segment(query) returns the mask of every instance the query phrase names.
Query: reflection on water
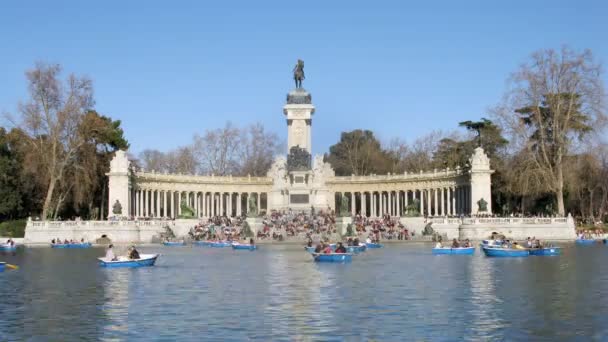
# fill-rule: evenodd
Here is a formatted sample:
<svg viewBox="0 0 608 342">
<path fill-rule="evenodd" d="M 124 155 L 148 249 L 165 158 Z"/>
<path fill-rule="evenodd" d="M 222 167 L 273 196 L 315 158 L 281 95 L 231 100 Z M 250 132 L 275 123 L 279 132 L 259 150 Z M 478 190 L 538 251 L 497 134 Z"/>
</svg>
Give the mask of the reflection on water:
<svg viewBox="0 0 608 342">
<path fill-rule="evenodd" d="M 493 272 L 491 263 L 485 262 L 480 262 L 484 259 L 477 258 L 468 264 L 468 269 L 471 275 L 469 279 L 471 295 L 471 303 L 473 308 L 470 312 L 472 318 L 470 327 L 473 338 L 469 340 L 477 340 L 480 338 L 488 338 L 502 335 L 501 329 L 506 326 L 500 317 L 500 311 L 496 308 L 500 308 L 504 303 L 497 297 L 494 284 L 495 279 Z M 518 260 L 510 260 L 514 263 Z"/>
<path fill-rule="evenodd" d="M 255 252 L 195 247 L 146 247 L 141 252 L 161 251 L 161 256 L 156 267 L 137 269 L 101 269 L 96 264 L 95 257 L 104 254 L 102 249 L 76 250 L 52 250 L 48 248 L 29 248 L 15 255 L 2 255 L 1 260 L 21 265 L 20 271 L 0 273 L 0 283 L 4 296 L 0 304 L 0 340 L 101 340 L 105 341 L 140 340 L 212 340 L 216 341 L 269 340 L 301 341 L 318 340 L 447 340 L 543 340 L 608 340 L 608 308 L 602 299 L 608 289 L 608 246 L 568 246 L 561 257 L 533 257 L 525 259 L 490 259 L 478 253 L 473 256 L 431 256 L 429 244 L 392 245 L 358 255 L 351 264 L 315 264 L 301 246 L 263 246 Z"/>
</svg>

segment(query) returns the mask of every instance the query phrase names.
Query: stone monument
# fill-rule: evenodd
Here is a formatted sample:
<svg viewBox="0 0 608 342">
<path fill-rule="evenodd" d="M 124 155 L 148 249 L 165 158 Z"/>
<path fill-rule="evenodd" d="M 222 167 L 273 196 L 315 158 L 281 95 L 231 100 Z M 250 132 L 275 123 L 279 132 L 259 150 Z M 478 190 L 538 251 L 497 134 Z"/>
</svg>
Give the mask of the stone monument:
<svg viewBox="0 0 608 342">
<path fill-rule="evenodd" d="M 477 147 L 469 160 L 469 163 L 471 167 L 470 171 L 471 183 L 470 182 L 471 193 L 469 206 L 471 209 L 471 214 L 477 214 L 481 212 L 485 214 L 492 214 L 491 187 L 491 175 L 494 171 L 490 169 L 490 162 L 482 147 Z M 477 205 L 481 201 L 485 202 L 485 211 L 481 205 Z"/>
<path fill-rule="evenodd" d="M 130 163 L 125 151 L 120 150 L 115 153 L 114 157 L 110 163 L 110 172 L 106 174 L 109 179 L 109 203 L 115 203 L 117 202 L 121 204 L 121 214 L 114 214 L 112 210 L 108 210 L 108 218 L 114 216 L 119 215 L 127 216 L 131 211 L 130 207 L 123 208 L 122 204 L 129 206 L 131 202 L 129 196 L 130 192 L 129 171 Z"/>
</svg>

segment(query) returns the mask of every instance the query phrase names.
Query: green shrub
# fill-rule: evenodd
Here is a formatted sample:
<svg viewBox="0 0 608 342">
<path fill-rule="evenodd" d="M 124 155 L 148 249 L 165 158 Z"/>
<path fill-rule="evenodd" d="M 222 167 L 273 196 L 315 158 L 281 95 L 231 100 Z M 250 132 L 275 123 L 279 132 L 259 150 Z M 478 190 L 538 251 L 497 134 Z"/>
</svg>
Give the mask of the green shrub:
<svg viewBox="0 0 608 342">
<path fill-rule="evenodd" d="M 19 220 L 6 221 L 0 223 L 0 236 L 5 237 L 12 237 L 19 238 L 24 237 L 25 229 L 27 223 L 26 219 L 21 219 Z"/>
</svg>

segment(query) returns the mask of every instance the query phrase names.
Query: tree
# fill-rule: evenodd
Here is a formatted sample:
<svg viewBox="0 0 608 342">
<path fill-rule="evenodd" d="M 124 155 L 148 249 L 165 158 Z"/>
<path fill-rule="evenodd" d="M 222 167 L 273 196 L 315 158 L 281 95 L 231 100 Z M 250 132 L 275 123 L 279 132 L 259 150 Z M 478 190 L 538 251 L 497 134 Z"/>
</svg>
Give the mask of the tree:
<svg viewBox="0 0 608 342">
<path fill-rule="evenodd" d="M 33 70 L 26 71 L 26 77 L 28 81 L 29 99 L 24 103 L 20 104 L 19 109 L 21 116 L 20 128 L 30 136 L 31 151 L 40 161 L 44 169 L 45 185 L 45 198 L 42 210 L 42 217 L 47 218 L 57 194 L 56 189 L 69 169 L 74 163 L 78 152 L 84 141 L 78 131 L 84 115 L 94 105 L 92 83 L 88 78 L 69 75 L 64 85 L 58 78 L 61 71 L 61 66 L 37 63 Z"/>
<path fill-rule="evenodd" d="M 349 132 L 343 132 L 338 143 L 330 147 L 330 152 L 326 159 L 332 166 L 338 176 L 355 175 L 382 174 L 390 171 L 395 163 L 395 159 L 390 152 L 383 149 L 380 143 L 375 137 L 372 131 L 359 129 Z"/>
<path fill-rule="evenodd" d="M 525 146 L 529 153 L 534 168 L 546 190 L 554 195 L 557 201 L 557 208 L 560 215 L 565 215 L 564 198 L 564 160 L 571 150 L 573 142 L 591 131 L 604 117 L 603 109 L 604 93 L 601 78 L 601 67 L 594 60 L 590 51 L 577 53 L 567 47 L 558 52 L 551 50 L 545 50 L 534 53 L 528 64 L 524 64 L 513 76 L 514 86 L 509 96 L 510 106 L 518 119 L 517 126 L 512 127 L 513 131 L 524 136 Z"/>
<path fill-rule="evenodd" d="M 21 164 L 19 164 L 16 153 L 10 147 L 6 130 L 0 126 L 0 218 L 7 217 L 12 218 L 13 215 L 21 211 L 22 207 L 23 197 L 21 179 Z"/>
<path fill-rule="evenodd" d="M 71 191 L 68 198 L 73 205 L 74 214 L 99 217 L 104 217 L 106 207 L 108 178 L 106 174 L 109 170 L 109 165 L 115 151 L 120 149 L 125 150 L 129 147 L 129 142 L 125 139 L 120 120 L 114 120 L 91 110 L 85 114 L 79 127 L 79 134 L 84 142 L 77 154 L 77 158 L 71 170 L 71 176 L 62 181 Z"/>
<path fill-rule="evenodd" d="M 200 171 L 222 176 L 224 175 L 235 174 L 238 169 L 238 165 L 237 161 L 239 157 L 238 149 L 240 142 L 240 132 L 235 126 L 228 122 L 223 129 L 208 130 L 201 136 L 195 135 L 192 147 L 192 152 Z"/>
<path fill-rule="evenodd" d="M 281 149 L 278 136 L 274 133 L 265 132 L 264 126 L 258 123 L 249 126 L 241 130 L 240 138 L 241 142 L 238 148 L 240 159 L 238 168 L 241 175 L 261 176 L 265 176 L 272 164 L 275 157 Z"/>
</svg>

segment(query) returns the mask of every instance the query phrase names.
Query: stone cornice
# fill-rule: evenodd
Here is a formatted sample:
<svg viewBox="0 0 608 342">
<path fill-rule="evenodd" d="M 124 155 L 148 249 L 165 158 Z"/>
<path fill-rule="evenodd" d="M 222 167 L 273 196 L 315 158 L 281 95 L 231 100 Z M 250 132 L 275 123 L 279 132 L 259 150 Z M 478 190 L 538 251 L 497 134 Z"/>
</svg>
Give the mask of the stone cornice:
<svg viewBox="0 0 608 342">
<path fill-rule="evenodd" d="M 268 177 L 244 177 L 222 176 L 178 175 L 180 174 L 164 174 L 152 172 L 135 172 L 135 183 L 166 183 L 181 184 L 204 185 L 235 185 L 239 186 L 244 185 L 255 185 L 268 186 L 273 184 L 273 180 Z"/>
</svg>

